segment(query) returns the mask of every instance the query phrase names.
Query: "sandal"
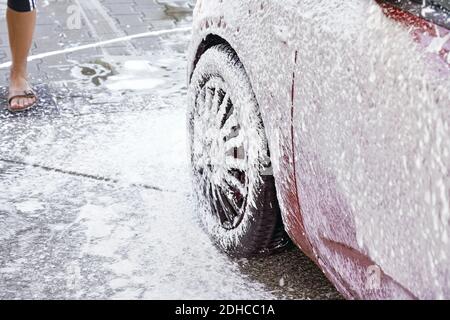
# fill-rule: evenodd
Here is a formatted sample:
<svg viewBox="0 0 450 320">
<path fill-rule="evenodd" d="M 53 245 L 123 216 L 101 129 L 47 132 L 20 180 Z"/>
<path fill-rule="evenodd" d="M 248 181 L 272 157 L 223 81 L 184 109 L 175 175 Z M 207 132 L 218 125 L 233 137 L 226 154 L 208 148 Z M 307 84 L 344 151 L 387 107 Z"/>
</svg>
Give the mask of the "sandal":
<svg viewBox="0 0 450 320">
<path fill-rule="evenodd" d="M 11 91 L 8 96 L 8 110 L 11 112 L 19 112 L 27 110 L 35 106 L 37 102 L 37 97 L 35 93 L 32 89 L 28 89 L 28 90 L 21 91 L 19 90 Z M 35 102 L 29 105 L 26 105 L 21 108 L 13 108 L 11 104 L 13 100 L 19 98 L 34 98 Z"/>
</svg>

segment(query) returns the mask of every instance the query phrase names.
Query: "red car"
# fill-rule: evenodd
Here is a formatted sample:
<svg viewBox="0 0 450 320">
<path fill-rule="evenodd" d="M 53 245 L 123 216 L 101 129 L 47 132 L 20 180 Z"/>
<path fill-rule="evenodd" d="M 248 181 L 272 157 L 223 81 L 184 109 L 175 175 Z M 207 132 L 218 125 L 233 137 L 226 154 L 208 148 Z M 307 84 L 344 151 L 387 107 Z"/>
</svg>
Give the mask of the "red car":
<svg viewBox="0 0 450 320">
<path fill-rule="evenodd" d="M 189 57 L 189 103 L 188 112 L 193 178 L 202 219 L 213 240 L 224 250 L 234 256 L 248 256 L 281 248 L 291 239 L 319 266 L 345 297 L 363 299 L 450 299 L 450 0 L 378 0 L 198 0 L 194 12 L 193 33 Z"/>
</svg>

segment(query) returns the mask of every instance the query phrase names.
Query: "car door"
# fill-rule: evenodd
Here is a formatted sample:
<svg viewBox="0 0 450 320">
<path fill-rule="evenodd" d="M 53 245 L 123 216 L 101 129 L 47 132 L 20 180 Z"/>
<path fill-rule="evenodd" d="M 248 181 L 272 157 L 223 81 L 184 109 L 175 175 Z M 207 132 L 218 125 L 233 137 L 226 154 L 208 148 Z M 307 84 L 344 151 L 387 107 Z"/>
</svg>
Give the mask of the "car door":
<svg viewBox="0 0 450 320">
<path fill-rule="evenodd" d="M 395 6 L 385 1 L 359 0 L 299 1 L 297 33 L 298 56 L 295 68 L 294 119 L 294 141 L 295 167 L 299 199 L 306 231 L 323 267 L 341 283 L 349 295 L 358 297 L 437 298 L 450 296 L 449 254 L 449 196 L 450 139 L 449 128 L 450 84 L 448 60 L 449 34 L 441 17 L 448 17 L 449 2 L 445 0 L 428 3 L 427 7 L 408 1 L 392 1 Z M 434 15 L 433 19 L 419 16 L 426 13 Z"/>
</svg>

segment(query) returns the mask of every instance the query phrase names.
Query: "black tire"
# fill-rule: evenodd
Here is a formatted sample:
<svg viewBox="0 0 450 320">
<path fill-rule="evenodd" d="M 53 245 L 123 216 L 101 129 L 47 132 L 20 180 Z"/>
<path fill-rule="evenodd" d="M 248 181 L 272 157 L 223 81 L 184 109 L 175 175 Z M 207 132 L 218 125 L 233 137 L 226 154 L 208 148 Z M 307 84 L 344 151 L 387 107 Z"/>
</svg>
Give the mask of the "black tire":
<svg viewBox="0 0 450 320">
<path fill-rule="evenodd" d="M 240 257 L 272 252 L 285 246 L 289 241 L 284 229 L 277 198 L 274 178 L 272 173 L 268 145 L 258 105 L 245 69 L 235 52 L 228 45 L 217 45 L 207 50 L 199 60 L 191 80 L 188 119 L 194 185 L 203 223 L 214 241 L 221 248 L 231 255 Z"/>
</svg>

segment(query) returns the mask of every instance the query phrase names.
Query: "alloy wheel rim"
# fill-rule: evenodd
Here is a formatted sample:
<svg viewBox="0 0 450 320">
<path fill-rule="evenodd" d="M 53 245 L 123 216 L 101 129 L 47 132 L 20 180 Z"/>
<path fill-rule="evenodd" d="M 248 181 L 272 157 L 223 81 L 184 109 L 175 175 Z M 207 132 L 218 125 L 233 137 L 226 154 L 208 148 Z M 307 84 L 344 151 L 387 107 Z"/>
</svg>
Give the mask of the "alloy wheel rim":
<svg viewBox="0 0 450 320">
<path fill-rule="evenodd" d="M 225 82 L 220 77 L 211 77 L 201 88 L 198 92 L 195 103 L 196 109 L 194 124 L 194 133 L 195 139 L 193 147 L 193 161 L 194 169 L 200 178 L 198 182 L 201 190 L 210 203 L 210 207 L 224 229 L 235 229 L 243 219 L 248 199 L 249 182 L 246 172 L 248 168 L 248 157 L 246 151 L 245 131 L 240 120 L 238 110 L 235 106 L 230 92 Z"/>
</svg>

